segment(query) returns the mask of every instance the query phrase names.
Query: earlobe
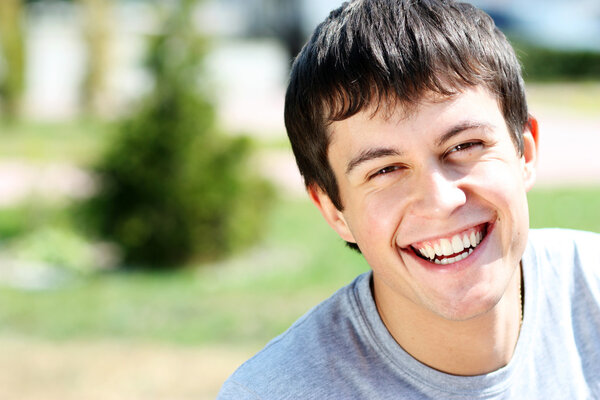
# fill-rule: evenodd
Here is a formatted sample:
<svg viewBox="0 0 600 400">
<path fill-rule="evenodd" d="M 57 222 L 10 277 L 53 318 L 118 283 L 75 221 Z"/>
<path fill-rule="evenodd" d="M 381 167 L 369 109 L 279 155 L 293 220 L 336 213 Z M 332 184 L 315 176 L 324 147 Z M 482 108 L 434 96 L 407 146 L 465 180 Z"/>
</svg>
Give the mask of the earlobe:
<svg viewBox="0 0 600 400">
<path fill-rule="evenodd" d="M 532 188 L 535 182 L 538 158 L 538 149 L 539 137 L 538 122 L 534 117 L 530 115 L 528 121 L 527 128 L 523 133 L 523 140 L 524 144 L 523 153 L 523 157 L 524 163 L 523 168 L 525 188 L 528 192 Z"/>
<path fill-rule="evenodd" d="M 308 186 L 308 193 L 311 200 L 319 210 L 327 222 L 338 234 L 342 239 L 348 242 L 356 243 L 351 231 L 342 212 L 337 209 L 327 194 L 321 189 L 315 185 Z"/>
</svg>

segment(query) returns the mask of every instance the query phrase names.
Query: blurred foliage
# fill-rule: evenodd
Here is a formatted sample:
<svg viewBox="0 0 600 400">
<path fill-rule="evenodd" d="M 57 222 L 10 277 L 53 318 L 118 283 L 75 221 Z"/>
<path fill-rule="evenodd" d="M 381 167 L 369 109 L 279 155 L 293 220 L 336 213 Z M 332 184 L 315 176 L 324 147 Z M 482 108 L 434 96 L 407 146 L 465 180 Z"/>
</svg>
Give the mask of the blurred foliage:
<svg viewBox="0 0 600 400">
<path fill-rule="evenodd" d="M 101 190 L 87 205 L 87 216 L 100 235 L 121 245 L 125 262 L 129 265 L 164 268 L 180 265 L 194 259 L 215 259 L 253 242 L 258 238 L 262 225 L 262 216 L 272 193 L 266 182 L 251 174 L 248 163 L 252 145 L 246 138 L 232 138 L 221 135 L 215 130 L 213 106 L 199 90 L 202 60 L 206 43 L 198 38 L 190 20 L 195 1 L 182 0 L 169 3 L 165 10 L 163 31 L 151 39 L 147 60 L 147 67 L 155 82 L 153 90 L 143 101 L 136 113 L 122 123 L 118 134 L 96 169 L 101 179 Z"/>
<path fill-rule="evenodd" d="M 0 237 L 2 262 L 11 261 L 6 265 L 1 265 L 10 271 L 15 265 L 19 265 L 20 275 L 39 275 L 32 272 L 37 266 L 47 273 L 51 268 L 58 273 L 59 270 L 76 274 L 87 273 L 106 266 L 104 260 L 111 256 L 109 247 L 107 256 L 100 255 L 92 243 L 86 240 L 75 228 L 69 208 L 63 205 L 51 204 L 36 197 L 32 197 L 13 206 L 0 208 Z M 50 286 L 53 282 L 47 282 Z"/>
<path fill-rule="evenodd" d="M 524 77 L 525 81 L 582 80 L 600 80 L 600 52 L 595 52 L 587 50 L 565 50 L 545 48 L 517 41 L 513 41 L 517 54 L 523 65 Z"/>
<path fill-rule="evenodd" d="M 99 151 L 104 145 L 110 123 L 96 119 L 81 119 L 65 121 L 38 121 L 22 119 L 18 122 L 6 123 L 0 123 L 0 132 L 2 133 L 0 151 L 0 158 L 16 158 L 23 159 L 36 164 L 51 162 L 72 163 L 84 167 L 94 164 L 99 156 Z"/>
<path fill-rule="evenodd" d="M 81 235 L 71 229 L 67 226 L 52 226 L 48 225 L 39 228 L 27 234 L 22 235 L 10 243 L 9 250 L 15 260 L 31 263 L 40 263 L 54 267 L 64 268 L 73 272 L 80 273 L 90 273 L 95 269 L 96 265 L 94 250 L 91 244 L 86 241 Z"/>
<path fill-rule="evenodd" d="M 0 47 L 2 64 L 0 70 L 0 100 L 1 98 L 4 113 L 10 120 L 19 116 L 21 103 L 21 99 L 25 86 L 25 69 L 24 8 L 22 0 L 0 0 Z"/>
<path fill-rule="evenodd" d="M 108 99 L 107 84 L 108 74 L 111 63 L 110 55 L 111 35 L 112 26 L 114 15 L 114 0 L 77 0 L 84 6 L 84 36 L 87 51 L 85 76 L 82 83 L 82 91 L 83 99 L 86 111 L 93 115 L 102 115 L 106 110 Z"/>
<path fill-rule="evenodd" d="M 14 206 L 0 208 L 0 238 L 4 241 L 26 234 L 35 229 L 35 227 L 48 221 L 48 215 L 53 213 L 44 208 L 30 202 L 25 202 Z"/>
<path fill-rule="evenodd" d="M 32 196 L 13 205 L 0 207 L 0 243 L 4 244 L 9 241 L 30 234 L 39 229 L 48 226 L 67 226 L 72 224 L 73 215 L 70 212 L 69 208 L 61 204 L 53 204 L 47 201 L 41 201 L 40 197 Z"/>
</svg>

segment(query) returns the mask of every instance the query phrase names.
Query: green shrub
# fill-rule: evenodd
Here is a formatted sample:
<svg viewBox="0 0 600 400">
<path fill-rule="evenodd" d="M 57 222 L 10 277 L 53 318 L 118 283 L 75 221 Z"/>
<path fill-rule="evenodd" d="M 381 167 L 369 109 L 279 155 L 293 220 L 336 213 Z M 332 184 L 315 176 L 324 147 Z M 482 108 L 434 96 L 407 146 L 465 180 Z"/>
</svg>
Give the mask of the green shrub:
<svg viewBox="0 0 600 400">
<path fill-rule="evenodd" d="M 76 232 L 65 226 L 44 226 L 18 237 L 10 242 L 9 247 L 9 254 L 16 260 L 47 264 L 55 268 L 61 268 L 78 273 L 90 273 L 95 269 L 96 264 L 94 251 L 92 245 Z"/>
<path fill-rule="evenodd" d="M 172 267 L 193 259 L 215 259 L 257 239 L 262 223 L 262 216 L 271 194 L 269 187 L 263 180 L 252 174 L 248 163 L 252 145 L 248 139 L 226 137 L 215 132 L 213 106 L 198 89 L 204 43 L 197 38 L 189 18 L 194 1 L 182 1 L 171 9 L 161 33 L 152 39 L 147 63 L 149 71 L 155 80 L 154 88 L 134 115 L 122 123 L 114 140 L 97 170 L 101 180 L 101 191 L 88 205 L 93 225 L 101 235 L 121 245 L 125 262 L 139 266 Z"/>
<path fill-rule="evenodd" d="M 68 224 L 69 220 L 68 210 L 62 207 L 45 203 L 33 198 L 29 198 L 15 205 L 0 208 L 0 243 L 8 241 L 20 236 L 26 235 L 44 226 L 64 224 Z"/>
<path fill-rule="evenodd" d="M 551 49 L 532 45 L 521 42 L 514 42 L 515 49 L 523 65 L 524 79 L 530 81 L 573 80 L 596 80 L 600 79 L 600 52 L 596 52 L 585 50 L 569 50 Z"/>
<path fill-rule="evenodd" d="M 3 241 L 19 235 L 30 230 L 32 225 L 30 208 L 26 207 L 13 207 L 9 208 L 4 208 L 0 209 L 0 240 Z"/>
</svg>

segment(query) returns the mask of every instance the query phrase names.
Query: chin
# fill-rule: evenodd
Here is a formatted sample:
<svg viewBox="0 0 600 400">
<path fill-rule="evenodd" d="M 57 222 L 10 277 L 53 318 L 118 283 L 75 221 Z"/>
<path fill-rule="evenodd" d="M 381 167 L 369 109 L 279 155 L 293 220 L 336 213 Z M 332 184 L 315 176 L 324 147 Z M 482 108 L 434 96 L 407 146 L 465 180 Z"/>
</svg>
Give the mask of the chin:
<svg viewBox="0 0 600 400">
<path fill-rule="evenodd" d="M 458 293 L 451 299 L 440 299 L 432 301 L 429 308 L 432 312 L 445 319 L 451 321 L 467 321 L 485 315 L 494 310 L 502 298 L 503 288 L 499 287 L 493 287 L 489 284 L 481 284 L 470 287 L 463 293 Z M 500 277 L 496 277 L 496 282 Z"/>
</svg>

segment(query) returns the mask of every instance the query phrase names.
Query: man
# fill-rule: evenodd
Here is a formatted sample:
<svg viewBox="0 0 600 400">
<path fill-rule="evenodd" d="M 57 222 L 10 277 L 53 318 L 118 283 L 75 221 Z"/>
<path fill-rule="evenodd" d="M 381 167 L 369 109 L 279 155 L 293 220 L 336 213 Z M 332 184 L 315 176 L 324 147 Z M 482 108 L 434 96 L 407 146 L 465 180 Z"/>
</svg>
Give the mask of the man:
<svg viewBox="0 0 600 400">
<path fill-rule="evenodd" d="M 351 246 L 361 251 L 372 270 L 309 312 L 231 376 L 221 390 L 219 399 L 579 399 L 600 398 L 600 259 L 598 234 L 556 230 L 529 231 L 526 193 L 534 184 L 537 153 L 537 121 L 528 115 L 519 64 L 510 45 L 486 14 L 470 5 L 440 0 L 354 0 L 337 9 L 318 27 L 295 61 L 286 97 L 285 124 L 310 197 L 328 223 Z"/>
</svg>

